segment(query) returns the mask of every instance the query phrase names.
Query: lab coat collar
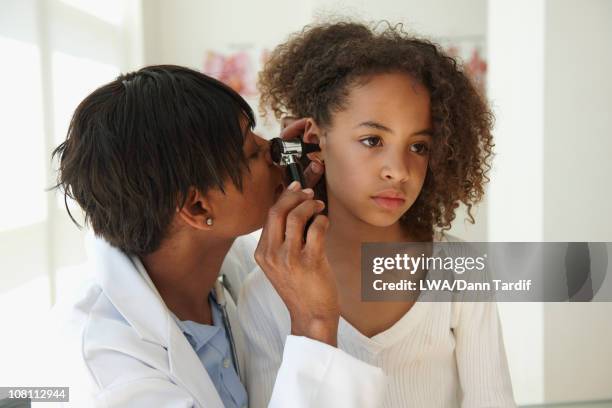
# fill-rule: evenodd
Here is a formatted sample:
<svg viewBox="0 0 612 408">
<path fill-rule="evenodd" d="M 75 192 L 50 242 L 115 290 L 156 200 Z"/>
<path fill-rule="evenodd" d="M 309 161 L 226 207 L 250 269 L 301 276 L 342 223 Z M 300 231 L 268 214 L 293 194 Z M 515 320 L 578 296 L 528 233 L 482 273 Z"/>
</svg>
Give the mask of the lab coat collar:
<svg viewBox="0 0 612 408">
<path fill-rule="evenodd" d="M 102 238 L 90 236 L 88 244 L 92 247 L 90 253 L 90 259 L 92 259 L 96 278 L 103 291 L 118 311 L 138 333 L 143 340 L 155 343 L 167 348 L 169 344 L 169 337 L 170 315 L 159 293 L 146 273 L 141 273 L 145 270 L 137 257 L 130 257 L 119 249 L 112 246 Z"/>
<path fill-rule="evenodd" d="M 114 306 L 128 322 L 143 340 L 158 344 L 165 348 L 168 353 L 170 374 L 176 382 L 187 389 L 202 405 L 222 408 L 223 404 L 213 383 L 198 357 L 171 315 L 141 262 L 137 257 L 130 257 L 101 238 L 91 235 L 88 239 L 88 250 L 99 283 L 103 291 Z"/>
</svg>

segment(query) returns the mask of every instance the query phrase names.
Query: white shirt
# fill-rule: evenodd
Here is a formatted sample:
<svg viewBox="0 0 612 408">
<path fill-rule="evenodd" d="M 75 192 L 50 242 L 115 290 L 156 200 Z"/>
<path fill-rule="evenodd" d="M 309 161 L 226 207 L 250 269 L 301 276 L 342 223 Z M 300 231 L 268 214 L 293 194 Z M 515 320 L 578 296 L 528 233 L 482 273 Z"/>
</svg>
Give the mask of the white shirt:
<svg viewBox="0 0 612 408">
<path fill-rule="evenodd" d="M 496 303 L 492 302 L 426 302 L 419 299 L 412 308 L 390 328 L 370 338 L 361 333 L 343 318 L 339 320 L 338 347 L 349 354 L 371 365 L 381 367 L 387 376 L 383 407 L 515 407 Z M 260 269 L 252 273 L 245 282 L 238 306 L 239 317 L 248 343 L 249 354 L 247 387 L 252 407 L 265 407 L 274 385 L 274 373 L 281 363 L 284 344 L 290 332 L 290 320 L 286 307 Z M 454 237 L 437 235 L 436 241 L 461 241 Z"/>
</svg>

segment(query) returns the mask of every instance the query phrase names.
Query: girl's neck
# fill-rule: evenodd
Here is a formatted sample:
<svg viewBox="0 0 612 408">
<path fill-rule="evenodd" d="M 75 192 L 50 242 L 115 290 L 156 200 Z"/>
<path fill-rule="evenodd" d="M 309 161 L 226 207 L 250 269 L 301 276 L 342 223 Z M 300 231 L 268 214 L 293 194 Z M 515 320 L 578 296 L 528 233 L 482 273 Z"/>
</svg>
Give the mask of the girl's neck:
<svg viewBox="0 0 612 408">
<path fill-rule="evenodd" d="M 329 211 L 328 215 L 330 223 L 326 237 L 326 252 L 339 284 L 354 284 L 360 281 L 360 262 L 361 244 L 367 242 L 411 242 L 415 241 L 409 232 L 399 221 L 390 226 L 380 227 L 369 224 L 358 218 L 331 197 L 328 202 Z"/>
<path fill-rule="evenodd" d="M 328 202 L 330 224 L 326 236 L 326 250 L 329 262 L 335 277 L 342 317 L 365 336 L 371 337 L 388 329 L 410 310 L 414 303 L 413 301 L 399 302 L 367 302 L 362 300 L 361 283 L 361 244 L 365 242 L 411 242 L 415 241 L 407 229 L 398 222 L 386 227 L 377 227 L 367 223 L 356 217 L 332 198 Z"/>
</svg>

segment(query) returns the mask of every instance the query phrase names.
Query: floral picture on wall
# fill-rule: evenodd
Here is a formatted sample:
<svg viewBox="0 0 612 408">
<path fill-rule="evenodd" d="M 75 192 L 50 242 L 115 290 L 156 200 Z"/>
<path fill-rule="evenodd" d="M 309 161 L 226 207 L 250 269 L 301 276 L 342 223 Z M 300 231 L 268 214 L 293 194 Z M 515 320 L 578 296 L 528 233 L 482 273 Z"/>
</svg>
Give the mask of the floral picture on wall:
<svg viewBox="0 0 612 408">
<path fill-rule="evenodd" d="M 449 55 L 457 60 L 463 67 L 464 72 L 473 82 L 482 95 L 486 95 L 486 81 L 487 67 L 485 47 L 485 43 L 484 38 L 473 36 L 475 37 L 462 37 L 443 39 L 440 42 L 444 49 Z"/>
<path fill-rule="evenodd" d="M 253 47 L 248 49 L 231 52 L 206 51 L 203 66 L 203 72 L 223 82 L 246 98 L 252 98 L 257 96 L 256 84 L 257 78 L 257 74 L 263 64 L 264 60 L 268 54 L 267 50 L 257 50 Z"/>
</svg>

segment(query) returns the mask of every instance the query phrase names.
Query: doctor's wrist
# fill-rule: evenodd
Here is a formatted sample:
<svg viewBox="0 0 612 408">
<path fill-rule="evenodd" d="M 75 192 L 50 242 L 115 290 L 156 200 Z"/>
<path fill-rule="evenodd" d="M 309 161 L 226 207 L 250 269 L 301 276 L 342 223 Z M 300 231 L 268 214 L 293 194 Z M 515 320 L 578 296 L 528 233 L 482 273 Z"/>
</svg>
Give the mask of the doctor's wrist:
<svg viewBox="0 0 612 408">
<path fill-rule="evenodd" d="M 308 321 L 304 322 L 292 319 L 291 335 L 307 337 L 314 340 L 319 341 L 334 347 L 337 347 L 337 339 L 339 316 L 334 318 L 318 319 L 309 319 Z"/>
</svg>

